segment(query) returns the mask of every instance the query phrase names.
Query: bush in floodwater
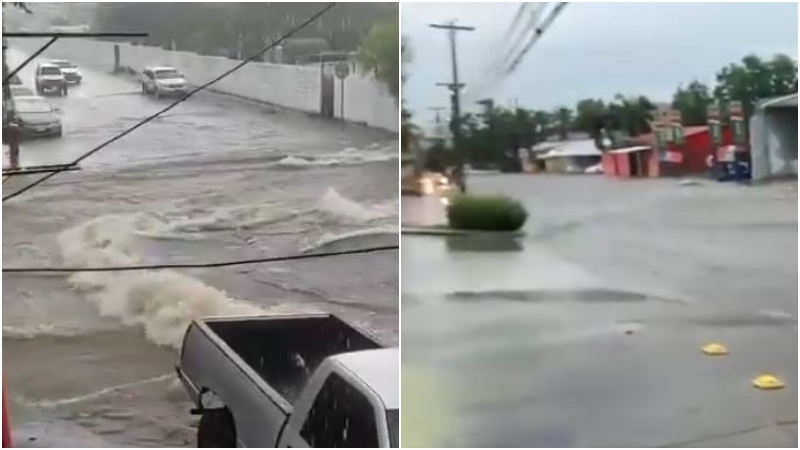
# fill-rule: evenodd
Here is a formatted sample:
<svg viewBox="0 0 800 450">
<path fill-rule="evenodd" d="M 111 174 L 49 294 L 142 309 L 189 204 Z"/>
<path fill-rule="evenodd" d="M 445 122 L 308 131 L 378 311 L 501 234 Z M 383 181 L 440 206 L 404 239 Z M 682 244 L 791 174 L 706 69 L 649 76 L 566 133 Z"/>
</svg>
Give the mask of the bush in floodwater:
<svg viewBox="0 0 800 450">
<path fill-rule="evenodd" d="M 528 217 L 528 213 L 519 201 L 503 196 L 477 195 L 461 195 L 453 198 L 447 210 L 447 215 L 450 228 L 468 230 L 493 231 L 517 231 L 523 226 Z"/>
</svg>

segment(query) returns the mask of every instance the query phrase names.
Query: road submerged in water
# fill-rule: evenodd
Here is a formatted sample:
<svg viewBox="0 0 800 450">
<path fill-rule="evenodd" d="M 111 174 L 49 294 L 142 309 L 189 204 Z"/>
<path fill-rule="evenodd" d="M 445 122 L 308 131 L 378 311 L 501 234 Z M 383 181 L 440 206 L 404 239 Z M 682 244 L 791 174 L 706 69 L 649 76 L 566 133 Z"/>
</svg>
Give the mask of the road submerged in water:
<svg viewBox="0 0 800 450">
<path fill-rule="evenodd" d="M 403 445 L 427 447 L 756 447 L 797 447 L 797 183 L 781 183 L 749 187 L 706 181 L 684 186 L 674 179 L 623 180 L 594 175 L 483 174 L 469 177 L 470 192 L 507 195 L 519 199 L 531 213 L 522 237 L 434 237 L 402 234 L 403 381 Z M 402 220 L 429 220 L 438 214 L 414 209 L 437 204 L 403 199 Z M 770 392 L 753 388 L 752 380 L 762 374 L 776 375 L 786 386 Z M 726 345 L 728 356 L 707 357 L 700 348 L 714 341 Z"/>
<path fill-rule="evenodd" d="M 115 265 L 173 262 L 204 262 L 397 244 L 398 190 L 397 137 L 387 132 L 336 123 L 204 92 L 83 162 L 81 171 L 64 173 L 3 205 L 3 255 L 5 267 Z M 181 336 L 192 317 L 327 310 L 371 331 L 388 344 L 398 343 L 398 251 L 264 265 L 180 271 L 3 276 L 3 324 L 4 374 L 18 446 L 92 446 L 194 447 L 195 421 L 185 394 L 173 375 Z M 168 104 L 142 95 L 134 81 L 84 69 L 84 84 L 71 88 L 67 98 L 47 98 L 62 111 L 64 138 L 24 142 L 21 154 L 22 166 L 66 163 Z M 14 177 L 3 185 L 4 196 L 32 181 L 32 177 Z M 22 71 L 23 83 L 32 87 L 34 64 Z M 11 51 L 11 64 L 20 63 L 24 55 Z M 45 57 L 58 57 L 56 45 Z"/>
</svg>

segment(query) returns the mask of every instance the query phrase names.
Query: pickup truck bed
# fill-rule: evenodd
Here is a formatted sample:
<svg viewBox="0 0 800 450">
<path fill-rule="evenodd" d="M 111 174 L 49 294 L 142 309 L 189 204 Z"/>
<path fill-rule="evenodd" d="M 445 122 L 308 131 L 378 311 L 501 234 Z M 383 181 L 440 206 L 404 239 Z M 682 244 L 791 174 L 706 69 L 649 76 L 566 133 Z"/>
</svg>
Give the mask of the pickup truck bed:
<svg viewBox="0 0 800 450">
<path fill-rule="evenodd" d="M 346 352 L 381 348 L 378 344 L 354 328 L 332 315 L 300 316 L 269 318 L 260 317 L 235 320 L 230 319 L 205 321 L 206 325 L 237 355 L 259 375 L 266 383 L 277 391 L 288 403 L 293 404 L 304 388 L 308 379 L 324 359 L 329 356 Z"/>
<path fill-rule="evenodd" d="M 306 314 L 285 316 L 263 316 L 232 318 L 212 318 L 192 322 L 185 336 L 178 371 L 179 376 L 200 407 L 202 402 L 201 396 L 208 391 L 227 401 L 234 401 L 247 391 L 266 397 L 285 414 L 290 414 L 292 406 L 315 370 L 326 357 L 346 352 L 382 348 L 379 343 L 333 315 L 327 314 Z"/>
</svg>

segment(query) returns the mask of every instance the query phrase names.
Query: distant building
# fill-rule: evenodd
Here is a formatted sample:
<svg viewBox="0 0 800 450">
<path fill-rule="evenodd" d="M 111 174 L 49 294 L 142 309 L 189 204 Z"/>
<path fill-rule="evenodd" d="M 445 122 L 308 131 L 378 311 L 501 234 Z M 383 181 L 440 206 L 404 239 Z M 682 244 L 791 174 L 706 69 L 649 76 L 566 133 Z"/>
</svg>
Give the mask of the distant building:
<svg viewBox="0 0 800 450">
<path fill-rule="evenodd" d="M 565 173 L 582 173 L 588 168 L 596 165 L 600 163 L 602 154 L 597 148 L 594 139 L 584 139 L 580 140 L 554 142 L 549 146 L 536 146 L 535 160 L 539 162 L 538 169 L 541 170 L 542 168 L 548 172 Z"/>
<path fill-rule="evenodd" d="M 603 171 L 606 175 L 624 177 L 646 177 L 681 176 L 710 173 L 709 156 L 716 155 L 717 151 L 713 143 L 710 131 L 708 126 L 693 126 L 684 128 L 685 141 L 683 145 L 679 145 L 674 142 L 668 142 L 665 151 L 660 153 L 656 149 L 656 138 L 654 133 L 650 133 L 631 138 L 628 147 L 609 150 L 603 154 Z M 733 136 L 729 127 L 723 127 L 722 134 L 722 147 L 733 145 Z"/>
</svg>

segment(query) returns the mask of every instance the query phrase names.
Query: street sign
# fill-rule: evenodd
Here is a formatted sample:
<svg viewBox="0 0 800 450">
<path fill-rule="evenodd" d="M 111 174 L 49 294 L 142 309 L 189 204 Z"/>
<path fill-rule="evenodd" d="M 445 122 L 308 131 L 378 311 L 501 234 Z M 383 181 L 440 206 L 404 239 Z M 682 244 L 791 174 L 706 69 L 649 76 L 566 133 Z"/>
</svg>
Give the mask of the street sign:
<svg viewBox="0 0 800 450">
<path fill-rule="evenodd" d="M 738 119 L 743 119 L 744 115 L 743 106 L 741 101 L 730 101 L 728 107 L 728 109 L 731 120 Z"/>
<path fill-rule="evenodd" d="M 707 107 L 707 112 L 708 120 L 711 121 L 719 121 L 721 116 L 720 108 L 718 104 L 717 103 L 713 103 Z"/>
<path fill-rule="evenodd" d="M 340 79 L 345 79 L 350 73 L 350 67 L 348 63 L 344 61 L 339 61 L 335 66 L 334 71 L 336 76 Z"/>
<path fill-rule="evenodd" d="M 669 128 L 659 127 L 654 130 L 654 134 L 656 139 L 656 146 L 659 151 L 663 151 L 666 150 L 669 139 Z"/>
<path fill-rule="evenodd" d="M 671 134 L 671 140 L 677 144 L 682 146 L 685 142 L 685 135 L 683 130 L 682 121 L 682 115 L 680 110 L 674 109 L 670 109 L 668 113 L 669 122 Z"/>
<path fill-rule="evenodd" d="M 712 139 L 713 144 L 717 145 L 722 145 L 722 130 L 721 125 L 719 121 L 709 122 L 709 128 Z"/>
<path fill-rule="evenodd" d="M 679 124 L 673 124 L 671 128 L 672 134 L 672 140 L 677 144 L 682 146 L 685 142 L 685 136 L 682 124 L 678 123 Z"/>
</svg>

